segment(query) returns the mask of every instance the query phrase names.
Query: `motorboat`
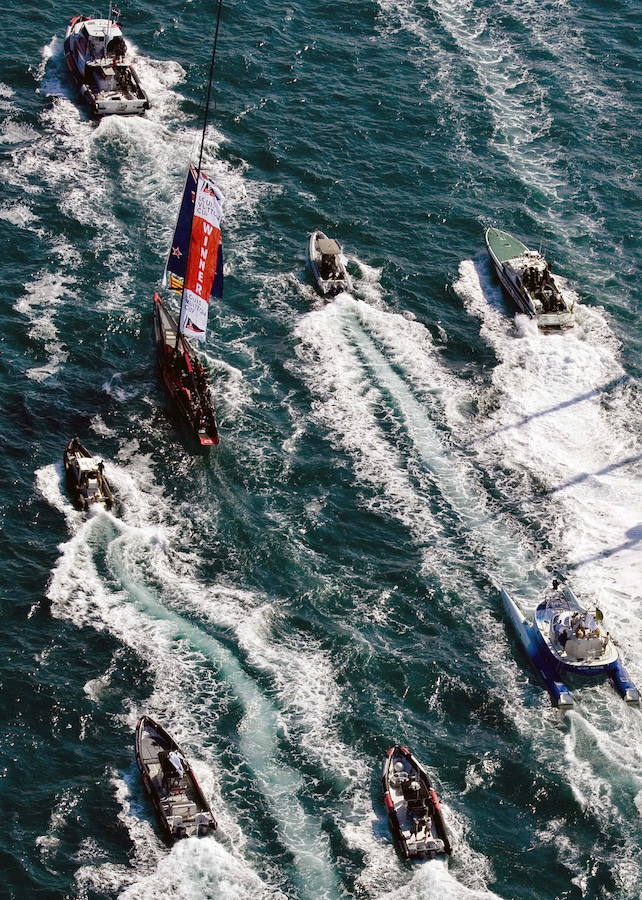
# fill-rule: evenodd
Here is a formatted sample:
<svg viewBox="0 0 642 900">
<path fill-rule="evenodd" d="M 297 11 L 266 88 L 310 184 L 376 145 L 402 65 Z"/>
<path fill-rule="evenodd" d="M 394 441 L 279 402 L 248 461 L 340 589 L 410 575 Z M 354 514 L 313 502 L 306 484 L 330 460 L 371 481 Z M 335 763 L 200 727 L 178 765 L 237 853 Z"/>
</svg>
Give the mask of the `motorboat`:
<svg viewBox="0 0 642 900">
<path fill-rule="evenodd" d="M 346 262 L 340 243 L 318 230 L 311 234 L 308 247 L 308 262 L 318 292 L 325 297 L 332 297 L 343 291 L 352 291 L 352 280 L 346 268 Z"/>
<path fill-rule="evenodd" d="M 560 708 L 574 707 L 573 694 L 561 679 L 566 676 L 608 677 L 619 694 L 627 703 L 639 703 L 640 695 L 619 657 L 619 652 L 605 626 L 602 611 L 597 607 L 590 609 L 583 606 L 570 588 L 555 579 L 536 609 L 533 623 L 529 623 L 507 590 L 501 588 L 501 596 L 512 623 L 531 661 L 545 683 L 553 703 Z"/>
<path fill-rule="evenodd" d="M 108 510 L 112 509 L 113 501 L 113 495 L 104 473 L 104 465 L 102 461 L 94 457 L 79 441 L 78 437 L 74 437 L 65 447 L 63 458 L 66 479 L 68 488 L 74 499 L 75 504 L 84 511 L 88 511 L 92 506 L 101 505 Z"/>
<path fill-rule="evenodd" d="M 169 395 L 175 403 L 180 414 L 193 432 L 201 446 L 206 447 L 219 444 L 219 438 L 215 413 L 212 403 L 206 372 L 199 360 L 193 348 L 182 333 L 178 334 L 178 324 L 161 299 L 160 294 L 154 293 L 154 321 L 158 371 L 162 381 Z"/>
<path fill-rule="evenodd" d="M 495 228 L 488 228 L 485 234 L 486 245 L 499 279 L 518 311 L 534 319 L 542 330 L 558 330 L 573 327 L 575 302 L 572 296 L 566 296 L 561 290 L 544 257 L 537 251 L 529 249 L 526 245 L 508 233 Z"/>
<path fill-rule="evenodd" d="M 108 115 L 140 115 L 150 108 L 150 102 L 127 55 L 127 47 L 120 25 L 110 18 L 101 19 L 78 15 L 70 20 L 64 43 L 65 58 L 72 76 L 79 90 L 81 98 L 95 117 Z"/>
<path fill-rule="evenodd" d="M 391 831 L 399 854 L 404 859 L 432 859 L 438 856 L 451 854 L 452 850 L 438 798 L 425 769 L 406 747 L 396 744 L 388 750 L 382 773 L 382 789 Z"/>
<path fill-rule="evenodd" d="M 161 725 L 148 716 L 142 716 L 138 721 L 135 734 L 135 757 L 145 788 L 151 799 L 159 821 L 167 838 L 171 840 L 185 837 L 206 835 L 217 828 L 217 823 L 195 775 L 184 753 L 176 742 Z"/>
</svg>

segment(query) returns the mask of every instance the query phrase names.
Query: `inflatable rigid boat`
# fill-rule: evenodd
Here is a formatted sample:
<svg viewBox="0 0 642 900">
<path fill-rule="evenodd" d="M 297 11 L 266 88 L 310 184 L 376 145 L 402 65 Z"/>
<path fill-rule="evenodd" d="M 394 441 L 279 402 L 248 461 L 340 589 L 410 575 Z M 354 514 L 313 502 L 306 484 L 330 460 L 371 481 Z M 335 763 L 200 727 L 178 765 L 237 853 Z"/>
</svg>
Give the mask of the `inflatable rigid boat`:
<svg viewBox="0 0 642 900">
<path fill-rule="evenodd" d="M 332 297 L 343 291 L 352 291 L 352 281 L 346 267 L 341 245 L 336 240 L 328 238 L 322 231 L 316 231 L 311 234 L 308 246 L 308 263 L 317 290 L 323 297 Z"/>
<path fill-rule="evenodd" d="M 452 853 L 451 847 L 437 795 L 424 768 L 406 747 L 395 745 L 388 750 L 382 773 L 382 788 L 390 826 L 399 855 L 403 858 L 429 859 Z"/>
<path fill-rule="evenodd" d="M 151 799 L 160 823 L 166 836 L 171 840 L 189 836 L 204 835 L 216 829 L 217 825 L 208 803 L 187 759 L 176 742 L 163 727 L 148 716 L 142 716 L 137 723 L 135 737 L 135 757 L 145 788 Z"/>
</svg>

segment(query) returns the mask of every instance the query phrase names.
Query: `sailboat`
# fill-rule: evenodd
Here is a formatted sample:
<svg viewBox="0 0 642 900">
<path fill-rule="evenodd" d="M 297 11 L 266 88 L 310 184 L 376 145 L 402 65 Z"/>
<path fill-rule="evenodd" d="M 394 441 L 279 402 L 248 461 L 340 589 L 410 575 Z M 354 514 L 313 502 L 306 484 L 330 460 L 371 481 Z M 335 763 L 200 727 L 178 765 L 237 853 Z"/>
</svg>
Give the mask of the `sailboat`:
<svg viewBox="0 0 642 900">
<path fill-rule="evenodd" d="M 206 338 L 209 303 L 211 299 L 223 297 L 223 263 L 221 225 L 224 196 L 202 166 L 209 111 L 221 9 L 219 4 L 197 167 L 189 165 L 174 233 L 164 272 L 163 283 L 169 290 L 180 294 L 181 300 L 178 322 L 157 292 L 153 298 L 155 338 L 159 373 L 165 387 L 180 413 L 203 447 L 219 444 L 218 429 L 206 371 L 191 342 L 204 342 Z"/>
</svg>

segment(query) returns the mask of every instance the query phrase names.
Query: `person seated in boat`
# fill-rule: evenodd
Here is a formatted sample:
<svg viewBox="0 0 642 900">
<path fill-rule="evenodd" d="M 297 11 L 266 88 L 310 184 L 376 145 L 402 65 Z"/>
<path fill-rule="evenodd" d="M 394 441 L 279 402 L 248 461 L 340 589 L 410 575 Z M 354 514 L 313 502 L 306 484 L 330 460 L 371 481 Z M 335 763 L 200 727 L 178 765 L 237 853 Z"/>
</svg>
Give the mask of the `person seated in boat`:
<svg viewBox="0 0 642 900">
<path fill-rule="evenodd" d="M 205 392 L 207 389 L 207 378 L 205 370 L 203 366 L 200 362 L 196 361 L 194 364 L 194 374 L 197 386 L 201 392 Z"/>
<path fill-rule="evenodd" d="M 401 761 L 397 761 L 394 765 L 393 770 L 393 774 L 391 780 L 394 785 L 401 785 L 401 786 L 409 780 L 409 776 L 405 769 L 404 765 Z"/>
<path fill-rule="evenodd" d="M 116 35 L 108 42 L 105 54 L 106 57 L 112 59 L 121 59 L 125 57 L 127 52 L 126 42 L 121 35 Z"/>
<path fill-rule="evenodd" d="M 324 280 L 329 280 L 335 278 L 335 257 L 329 254 L 322 254 L 320 270 L 321 275 Z"/>
<path fill-rule="evenodd" d="M 419 782 L 414 777 L 402 786 L 403 794 L 408 806 L 409 811 L 412 808 L 417 806 L 421 800 L 421 787 Z"/>
</svg>

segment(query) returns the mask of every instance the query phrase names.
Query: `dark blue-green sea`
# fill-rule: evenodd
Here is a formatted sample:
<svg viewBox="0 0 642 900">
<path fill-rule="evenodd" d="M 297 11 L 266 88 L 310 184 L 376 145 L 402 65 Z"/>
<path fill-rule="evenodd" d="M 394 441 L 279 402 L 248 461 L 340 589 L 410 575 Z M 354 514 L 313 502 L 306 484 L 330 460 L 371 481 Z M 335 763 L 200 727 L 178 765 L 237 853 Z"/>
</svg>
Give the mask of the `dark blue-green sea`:
<svg viewBox="0 0 642 900">
<path fill-rule="evenodd" d="M 214 0 L 123 0 L 122 27 L 153 108 L 143 117 L 91 120 L 79 103 L 61 52 L 66 26 L 74 13 L 107 15 L 107 7 L 20 1 L 4 9 L 5 37 L 0 53 L 0 243 L 1 249 L 0 376 L 2 640 L 0 660 L 1 896 L 6 898 L 334 900 L 339 899 L 639 900 L 642 895 L 642 718 L 605 683 L 573 684 L 577 708 L 563 717 L 552 705 L 506 620 L 498 589 L 506 585 L 528 616 L 556 573 L 602 610 L 633 679 L 642 684 L 642 419 L 641 304 L 642 12 L 635 0 L 319 0 L 315 3 L 224 0 L 205 164 L 225 195 L 225 294 L 212 305 L 204 355 L 219 416 L 221 446 L 201 454 L 156 382 L 151 298 L 160 283 L 189 157 L 197 152 L 216 11 Z M 183 744 L 210 800 L 220 827 L 212 837 L 165 844 L 135 767 L 132 729 L 143 712 L 159 720 Z M 381 763 L 390 744 L 407 744 L 428 769 L 441 798 L 454 847 L 450 861 L 400 862 L 393 846 L 380 790 Z M 512 310 L 492 273 L 483 243 L 486 226 L 503 228 L 544 254 L 578 303 L 574 329 L 549 335 Z M 102 459 L 117 498 L 113 512 L 76 512 L 64 484 L 61 453 L 74 434 Z M 318 228 L 342 242 L 355 288 L 326 303 L 315 292 L 304 267 L 307 235 Z"/>
</svg>

